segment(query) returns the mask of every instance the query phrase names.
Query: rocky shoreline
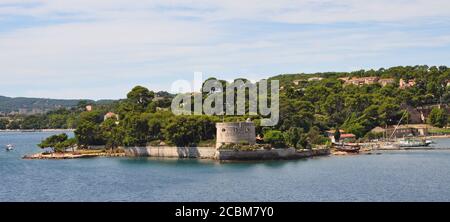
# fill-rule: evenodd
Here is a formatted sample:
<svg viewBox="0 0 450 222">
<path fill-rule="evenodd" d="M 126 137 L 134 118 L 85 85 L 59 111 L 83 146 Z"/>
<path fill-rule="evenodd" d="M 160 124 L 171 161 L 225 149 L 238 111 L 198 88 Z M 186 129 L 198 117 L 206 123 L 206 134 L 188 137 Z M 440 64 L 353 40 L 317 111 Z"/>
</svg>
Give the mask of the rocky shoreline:
<svg viewBox="0 0 450 222">
<path fill-rule="evenodd" d="M 22 158 L 25 159 L 74 159 L 85 158 L 106 157 L 121 157 L 125 156 L 125 153 L 121 152 L 119 153 L 99 152 L 82 153 L 76 152 L 67 152 L 65 153 L 39 153 L 28 155 L 23 156 Z"/>
</svg>

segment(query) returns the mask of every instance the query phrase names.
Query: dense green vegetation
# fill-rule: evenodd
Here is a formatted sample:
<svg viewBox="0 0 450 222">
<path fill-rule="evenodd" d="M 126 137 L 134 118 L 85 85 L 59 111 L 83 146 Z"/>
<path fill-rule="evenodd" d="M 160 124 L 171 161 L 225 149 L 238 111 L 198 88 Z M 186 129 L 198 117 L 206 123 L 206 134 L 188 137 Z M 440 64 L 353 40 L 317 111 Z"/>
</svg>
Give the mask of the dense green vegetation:
<svg viewBox="0 0 450 222">
<path fill-rule="evenodd" d="M 131 146 L 140 146 L 145 145 L 150 142 L 162 142 L 180 146 L 195 146 L 201 142 L 213 139 L 215 135 L 215 123 L 218 119 L 214 117 L 204 116 L 176 116 L 167 110 L 170 105 L 170 98 L 166 98 L 169 102 L 162 100 L 154 100 L 155 95 L 152 91 L 140 86 L 136 86 L 127 94 L 127 98 L 117 103 L 114 109 L 118 113 L 120 121 L 112 118 L 103 121 L 103 116 L 104 112 L 98 111 L 84 112 L 80 114 L 78 125 L 75 132 L 76 137 L 80 145 L 105 145 L 112 148 L 120 145 Z M 156 107 L 163 109 L 158 111 Z"/>
<path fill-rule="evenodd" d="M 38 146 L 43 149 L 47 148 L 51 148 L 55 152 L 63 152 L 68 148 L 72 148 L 76 145 L 76 141 L 77 142 L 75 138 L 68 138 L 68 134 L 63 133 L 63 134 L 54 135 L 47 138 L 42 141 Z"/>
<path fill-rule="evenodd" d="M 0 118 L 0 129 L 12 129 L 10 130 L 19 129 L 25 130 L 34 129 L 71 129 L 76 128 L 81 114 L 85 109 L 85 102 L 81 101 L 78 106 L 69 109 L 61 108 L 56 110 L 50 111 L 44 114 L 28 115 L 16 115 Z M 98 109 L 107 110 L 113 105 L 97 105 Z"/>
<path fill-rule="evenodd" d="M 341 129 L 354 134 L 359 138 L 376 138 L 376 134 L 369 131 L 377 126 L 395 125 L 399 122 L 408 107 L 422 107 L 439 104 L 448 105 L 450 101 L 450 92 L 447 83 L 450 78 L 450 69 L 444 66 L 438 67 L 417 66 L 413 67 L 395 67 L 388 69 L 361 71 L 346 73 L 326 73 L 282 75 L 270 78 L 280 80 L 281 91 L 280 96 L 280 122 L 274 127 L 259 127 L 260 116 L 249 117 L 257 124 L 257 133 L 264 137 L 264 142 L 276 147 L 294 147 L 300 149 L 307 149 L 319 144 L 324 144 L 328 142 L 324 132 L 331 129 Z M 167 96 L 162 99 L 155 99 L 156 93 L 138 85 L 127 94 L 127 98 L 106 106 L 96 106 L 92 112 L 86 112 L 81 109 L 69 110 L 67 115 L 61 110 L 48 113 L 43 120 L 31 116 L 23 119 L 16 125 L 29 127 L 42 124 L 47 126 L 74 127 L 77 141 L 81 146 L 94 145 L 104 145 L 113 148 L 123 145 L 128 146 L 139 146 L 147 144 L 165 144 L 181 146 L 208 145 L 214 141 L 215 133 L 215 121 L 243 121 L 250 116 L 175 116 L 169 109 L 172 97 Z M 378 84 L 365 84 L 359 85 L 345 84 L 341 77 L 376 77 L 393 79 L 393 83 L 385 86 Z M 448 124 L 448 113 L 443 109 L 434 109 L 427 120 L 435 126 L 442 127 Z M 399 85 L 399 79 L 415 81 L 415 85 L 401 89 Z M 103 116 L 109 111 L 117 113 L 119 119 L 111 118 L 104 121 Z M 203 100 L 209 94 L 216 93 L 226 98 L 223 89 L 203 94 Z M 310 77 L 321 77 L 324 79 L 309 80 Z M 401 123 L 408 123 L 408 114 Z M 15 125 L 9 122 L 8 126 Z M 340 137 L 338 131 L 336 137 Z"/>
<path fill-rule="evenodd" d="M 428 122 L 433 125 L 439 127 L 443 127 L 447 125 L 448 121 L 448 115 L 445 111 L 444 109 L 434 108 L 433 108 L 428 118 Z"/>
<path fill-rule="evenodd" d="M 19 97 L 15 98 L 0 96 L 0 113 L 8 114 L 11 112 L 19 112 L 20 109 L 30 112 L 33 110 L 37 110 L 43 113 L 44 112 L 49 110 L 53 110 L 61 108 L 69 109 L 77 106 L 78 103 L 84 100 L 73 100 L 57 99 L 37 98 L 33 98 Z M 115 101 L 111 100 L 101 100 L 97 101 L 89 100 L 88 102 L 93 104 L 102 105 L 109 104 Z"/>
<path fill-rule="evenodd" d="M 312 75 L 301 74 L 293 75 L 282 75 L 272 78 L 280 80 L 283 90 L 280 99 L 281 122 L 277 128 L 284 131 L 294 127 L 302 127 L 304 132 L 308 132 L 313 125 L 317 127 L 322 131 L 338 127 L 357 136 L 362 137 L 375 127 L 396 124 L 400 119 L 406 106 L 417 107 L 441 103 L 450 104 L 450 91 L 446 83 L 450 78 L 450 69 L 444 66 L 438 67 L 417 66 L 413 67 L 395 67 L 388 69 L 361 71 L 349 73 L 320 73 Z M 337 78 L 344 77 L 368 77 L 393 78 L 395 82 L 384 87 L 378 84 L 369 84 L 360 86 L 352 85 L 344 85 L 344 81 Z M 416 85 L 401 90 L 398 84 L 400 79 L 408 80 L 415 79 Z M 431 124 L 441 127 L 447 124 L 443 119 L 446 117 L 440 117 L 438 121 L 433 120 Z M 307 81 L 311 77 L 322 77 L 325 79 L 318 81 Z M 445 110 L 441 110 L 439 115 L 448 116 Z M 295 84 L 293 80 L 302 80 Z M 407 118 L 401 123 L 407 123 Z"/>
<path fill-rule="evenodd" d="M 103 122 L 103 115 L 109 111 L 115 111 L 120 101 L 110 100 L 101 100 L 97 101 L 87 100 L 61 100 L 66 102 L 69 107 L 58 108 L 47 112 L 44 114 L 31 114 L 33 115 L 20 114 L 8 115 L 0 118 L 0 130 L 5 129 L 15 130 L 18 129 L 24 130 L 39 129 L 73 129 L 77 128 L 79 122 L 82 117 L 82 113 L 86 110 L 86 105 L 91 105 L 95 107 L 95 111 L 100 116 L 98 120 Z M 153 106 L 149 108 L 154 110 L 158 107 L 170 107 L 170 98 L 174 96 L 166 92 L 159 92 L 155 95 L 163 99 L 160 99 L 150 104 Z M 41 99 L 22 98 L 32 101 L 40 101 Z M 54 103 L 58 103 L 59 100 L 48 100 Z M 71 102 L 77 102 L 74 106 Z"/>
</svg>

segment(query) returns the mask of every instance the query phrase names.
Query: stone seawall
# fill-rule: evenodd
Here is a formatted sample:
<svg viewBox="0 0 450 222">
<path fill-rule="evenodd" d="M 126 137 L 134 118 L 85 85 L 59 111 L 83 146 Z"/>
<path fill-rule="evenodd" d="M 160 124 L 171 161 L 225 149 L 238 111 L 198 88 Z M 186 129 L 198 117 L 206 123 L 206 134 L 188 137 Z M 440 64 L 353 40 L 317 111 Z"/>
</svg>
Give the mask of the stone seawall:
<svg viewBox="0 0 450 222">
<path fill-rule="evenodd" d="M 286 149 L 276 149 L 266 150 L 246 151 L 224 150 L 218 150 L 214 147 L 168 147 L 170 146 L 156 147 L 149 146 L 147 147 L 129 147 L 125 148 L 125 153 L 127 156 L 142 157 L 176 158 L 195 158 L 204 159 L 227 160 L 267 160 L 298 159 L 316 156 L 330 155 L 329 149 L 319 149 L 298 151 L 292 148 Z"/>
<path fill-rule="evenodd" d="M 298 151 L 292 148 L 286 149 L 275 149 L 267 150 L 245 151 L 223 150 L 216 153 L 215 158 L 221 160 L 280 160 L 299 159 L 316 156 L 322 156 L 331 154 L 329 149 L 319 149 Z"/>
<path fill-rule="evenodd" d="M 125 147 L 125 153 L 127 156 L 144 157 L 150 157 L 173 158 L 194 158 L 209 159 L 213 159 L 215 155 L 216 149 L 215 147 L 180 147 L 160 146 L 156 147 L 152 146 L 145 147 Z"/>
</svg>

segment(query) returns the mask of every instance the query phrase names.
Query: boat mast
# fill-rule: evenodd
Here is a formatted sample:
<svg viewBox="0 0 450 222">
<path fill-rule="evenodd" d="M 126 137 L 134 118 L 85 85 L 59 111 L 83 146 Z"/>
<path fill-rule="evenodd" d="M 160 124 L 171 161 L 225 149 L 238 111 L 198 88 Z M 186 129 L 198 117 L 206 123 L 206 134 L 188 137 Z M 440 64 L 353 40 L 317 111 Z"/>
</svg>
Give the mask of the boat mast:
<svg viewBox="0 0 450 222">
<path fill-rule="evenodd" d="M 405 116 L 405 114 L 408 112 L 405 111 L 402 116 L 401 118 L 394 129 L 394 130 L 389 138 L 390 141 L 392 137 L 395 133 L 401 122 Z"/>
</svg>

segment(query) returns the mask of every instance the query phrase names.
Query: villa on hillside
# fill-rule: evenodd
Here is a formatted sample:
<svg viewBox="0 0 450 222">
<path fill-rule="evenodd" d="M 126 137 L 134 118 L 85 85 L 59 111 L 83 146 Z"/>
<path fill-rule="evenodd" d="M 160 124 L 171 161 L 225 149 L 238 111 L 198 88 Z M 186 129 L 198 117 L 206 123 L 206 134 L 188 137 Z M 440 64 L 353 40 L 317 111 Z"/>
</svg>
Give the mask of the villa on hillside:
<svg viewBox="0 0 450 222">
<path fill-rule="evenodd" d="M 104 121 L 110 118 L 116 118 L 114 119 L 119 120 L 119 116 L 116 114 L 112 112 L 109 112 L 105 114 L 104 117 Z"/>
<path fill-rule="evenodd" d="M 343 130 L 339 130 L 340 134 L 341 133 L 339 142 L 340 141 L 347 142 L 356 140 L 356 135 L 349 133 L 345 133 L 345 131 Z M 326 131 L 328 137 L 330 138 L 331 142 L 335 143 L 337 142 L 335 138 L 335 134 L 336 130 L 328 130 L 330 131 Z"/>
<path fill-rule="evenodd" d="M 386 78 L 384 79 L 379 79 L 378 83 L 384 87 L 390 84 L 394 84 L 395 82 L 396 81 L 392 78 Z"/>
<path fill-rule="evenodd" d="M 307 80 L 309 81 L 320 81 L 324 79 L 325 78 L 319 77 L 312 77 Z"/>
<path fill-rule="evenodd" d="M 407 125 L 399 125 L 396 130 L 396 126 L 389 126 L 388 128 L 376 127 L 370 131 L 373 133 L 383 133 L 385 137 L 399 138 L 411 136 L 427 136 L 429 133 L 429 128 L 433 128 L 431 126 L 424 124 L 411 124 Z"/>
<path fill-rule="evenodd" d="M 402 79 L 400 79 L 399 84 L 399 88 L 402 89 L 403 89 L 415 86 L 416 84 L 416 83 L 415 79 L 408 80 L 406 81 Z"/>
<path fill-rule="evenodd" d="M 345 86 L 346 85 L 353 85 L 360 86 L 373 84 L 377 84 L 377 83 L 383 86 L 384 87 L 390 84 L 394 84 L 395 83 L 395 79 L 391 78 L 384 78 L 382 79 L 378 77 L 359 77 L 361 78 L 355 77 L 352 78 L 348 77 L 340 77 L 342 78 L 338 78 L 343 81 Z M 414 79 L 408 80 L 400 79 L 399 83 L 399 87 L 400 89 L 404 89 L 415 86 L 416 84 L 416 80 Z M 446 84 L 449 85 L 449 83 Z"/>
<path fill-rule="evenodd" d="M 364 85 L 377 84 L 377 83 L 383 86 L 383 87 L 389 85 L 387 84 L 392 84 L 396 81 L 392 78 L 389 78 L 381 79 L 378 77 L 363 77 L 359 78 L 355 77 L 351 78 L 347 77 L 338 78 L 343 81 L 344 81 L 344 85 L 355 85 L 360 86 Z"/>
<path fill-rule="evenodd" d="M 293 83 L 295 85 L 299 85 L 300 82 L 306 82 L 306 80 L 304 79 L 296 79 L 298 80 L 294 80 Z"/>
</svg>

